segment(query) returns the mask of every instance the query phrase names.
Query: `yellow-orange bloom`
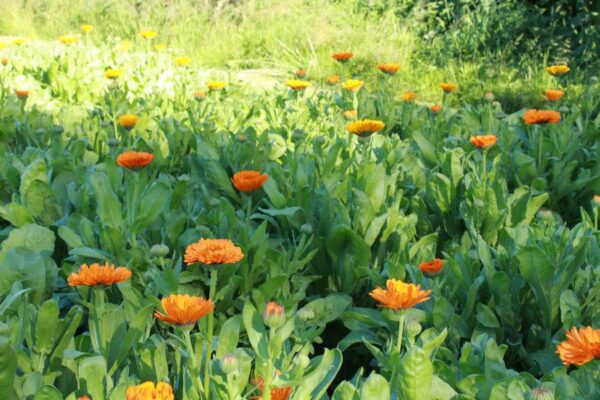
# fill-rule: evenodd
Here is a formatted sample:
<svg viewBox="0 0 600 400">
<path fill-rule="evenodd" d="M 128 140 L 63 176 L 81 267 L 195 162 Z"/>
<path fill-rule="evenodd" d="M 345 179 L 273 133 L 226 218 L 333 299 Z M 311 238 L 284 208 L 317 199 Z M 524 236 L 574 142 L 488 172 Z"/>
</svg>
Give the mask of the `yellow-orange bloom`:
<svg viewBox="0 0 600 400">
<path fill-rule="evenodd" d="M 276 388 L 271 387 L 271 400 L 288 400 L 290 397 L 293 389 L 292 387 Z M 263 378 L 259 376 L 253 382 L 259 390 L 261 392 L 261 396 L 256 397 L 255 400 L 262 400 L 262 392 L 264 391 L 265 383 Z M 280 375 L 280 371 L 276 371 L 276 375 Z"/>
<path fill-rule="evenodd" d="M 600 329 L 595 329 L 590 326 L 582 328 L 574 327 L 566 333 L 566 340 L 561 343 L 557 346 L 556 351 L 564 365 L 576 365 L 580 366 L 600 357 Z"/>
<path fill-rule="evenodd" d="M 0 50 L 4 49 L 8 46 L 7 43 L 3 42 L 0 42 Z"/>
<path fill-rule="evenodd" d="M 2 65 L 6 66 L 7 64 L 8 66 L 9 60 L 7 57 L 3 57 L 1 61 Z"/>
<path fill-rule="evenodd" d="M 529 109 L 523 114 L 523 119 L 526 124 L 539 124 L 550 123 L 555 124 L 560 122 L 561 117 L 560 112 L 548 110 Z"/>
<path fill-rule="evenodd" d="M 338 83 L 339 83 L 340 79 L 341 78 L 337 75 L 332 75 L 327 78 L 327 83 L 330 85 L 334 85 Z"/>
<path fill-rule="evenodd" d="M 401 66 L 400 64 L 394 63 L 389 63 L 385 64 L 381 64 L 377 66 L 380 71 L 389 75 L 394 75 L 400 70 Z"/>
<path fill-rule="evenodd" d="M 155 387 L 153 382 L 148 381 L 136 386 L 129 387 L 126 392 L 126 400 L 175 400 L 173 390 L 170 384 L 162 382 L 157 383 Z"/>
<path fill-rule="evenodd" d="M 119 124 L 126 129 L 130 130 L 131 129 L 136 125 L 139 120 L 139 119 L 136 115 L 130 114 L 126 114 L 119 116 L 118 121 Z"/>
<path fill-rule="evenodd" d="M 217 264 L 233 264 L 243 259 L 244 255 L 241 249 L 235 245 L 231 240 L 225 239 L 200 239 L 198 242 L 188 245 L 184 254 L 184 262 L 188 265 L 196 263 L 200 263 L 208 265 Z"/>
<path fill-rule="evenodd" d="M 411 308 L 417 304 L 428 300 L 431 290 L 421 290 L 421 286 L 402 282 L 401 280 L 389 279 L 386 281 L 387 290 L 378 287 L 369 293 L 372 298 L 379 302 L 381 307 L 389 308 L 395 310 L 406 309 Z"/>
<path fill-rule="evenodd" d="M 175 64 L 178 66 L 186 66 L 191 63 L 191 58 L 187 56 L 183 56 L 181 57 L 176 57 L 175 60 Z"/>
<path fill-rule="evenodd" d="M 303 90 L 311 86 L 311 83 L 307 81 L 294 79 L 292 79 L 287 81 L 287 86 L 294 90 Z"/>
<path fill-rule="evenodd" d="M 566 65 L 556 65 L 548 67 L 547 66 L 546 71 L 550 74 L 555 76 L 558 75 L 563 75 L 569 72 L 570 68 Z"/>
<path fill-rule="evenodd" d="M 431 108 L 430 107 L 431 111 L 436 112 L 434 113 L 439 113 L 442 109 L 442 105 L 438 104 L 434 104 Z"/>
<path fill-rule="evenodd" d="M 402 96 L 402 98 L 404 101 L 411 102 L 416 100 L 416 93 L 411 91 L 405 91 Z"/>
<path fill-rule="evenodd" d="M 82 264 L 78 273 L 71 273 L 68 277 L 67 281 L 69 286 L 84 286 L 111 285 L 129 280 L 132 274 L 130 270 L 124 267 L 116 267 L 113 265 L 109 265 L 107 261 L 104 265 L 94 263 L 88 266 L 87 264 Z"/>
<path fill-rule="evenodd" d="M 91 400 L 91 398 L 89 396 L 85 395 L 83 396 L 81 396 L 76 399 L 78 400 Z"/>
<path fill-rule="evenodd" d="M 353 57 L 353 53 L 351 52 L 334 52 L 332 56 L 336 61 L 341 62 L 346 62 L 351 58 Z"/>
<path fill-rule="evenodd" d="M 596 204 L 600 204 L 600 195 L 594 195 L 592 201 L 596 203 Z"/>
<path fill-rule="evenodd" d="M 470 139 L 470 143 L 474 146 L 478 148 L 487 148 L 492 146 L 497 143 L 497 138 L 495 135 L 489 134 L 491 135 L 480 135 L 472 136 Z"/>
<path fill-rule="evenodd" d="M 140 31 L 140 36 L 145 39 L 151 39 L 157 36 L 157 32 L 153 31 L 142 31 L 141 33 Z"/>
<path fill-rule="evenodd" d="M 435 258 L 435 259 L 430 261 L 419 264 L 419 268 L 424 274 L 434 276 L 440 273 L 442 269 L 445 264 L 445 261 L 441 259 Z"/>
<path fill-rule="evenodd" d="M 20 46 L 24 44 L 27 40 L 28 39 L 21 38 L 17 38 L 12 41 L 12 43 L 18 46 Z"/>
<path fill-rule="evenodd" d="M 560 90 L 551 90 L 549 89 L 544 91 L 546 100 L 551 101 L 557 101 L 561 99 L 564 95 L 564 91 Z"/>
<path fill-rule="evenodd" d="M 207 87 L 212 91 L 216 91 L 224 89 L 226 86 L 226 82 L 220 81 L 211 81 L 207 83 Z"/>
<path fill-rule="evenodd" d="M 206 94 L 202 91 L 196 91 L 194 94 L 194 96 L 197 101 L 201 101 L 205 99 L 206 98 Z"/>
<path fill-rule="evenodd" d="M 124 40 L 119 44 L 118 49 L 118 50 L 123 52 L 127 51 L 133 46 L 133 42 L 128 40 Z"/>
<path fill-rule="evenodd" d="M 122 74 L 122 70 L 116 69 L 109 69 L 104 72 L 104 76 L 108 79 L 112 79 L 113 80 L 119 78 Z"/>
<path fill-rule="evenodd" d="M 302 69 L 299 69 L 295 71 L 295 76 L 298 78 L 304 78 L 306 75 L 306 71 Z"/>
<path fill-rule="evenodd" d="M 357 118 L 357 111 L 355 110 L 347 110 L 343 112 L 343 115 L 346 120 L 353 120 Z"/>
<path fill-rule="evenodd" d="M 374 133 L 382 130 L 385 128 L 385 124 L 381 121 L 377 120 L 370 120 L 360 120 L 353 122 L 348 123 L 346 126 L 347 131 L 361 137 L 365 137 L 369 136 Z"/>
<path fill-rule="evenodd" d="M 177 325 L 187 325 L 194 324 L 200 319 L 214 310 L 214 303 L 209 299 L 204 299 L 203 297 L 191 296 L 187 294 L 174 294 L 160 299 L 164 313 L 155 310 L 154 317 L 166 323 Z"/>
<path fill-rule="evenodd" d="M 357 91 L 362 87 L 364 82 L 362 80 L 350 79 L 352 80 L 348 80 L 342 84 L 342 88 L 350 91 L 355 92 Z"/>
<path fill-rule="evenodd" d="M 67 46 L 68 46 L 74 43 L 78 40 L 77 37 L 76 37 L 72 35 L 62 35 L 64 36 L 60 36 L 59 40 L 64 44 Z"/>
<path fill-rule="evenodd" d="M 16 89 L 15 91 L 15 95 L 19 98 L 22 99 L 26 99 L 29 95 L 30 94 L 29 90 L 20 89 Z"/>
<path fill-rule="evenodd" d="M 150 153 L 144 152 L 128 151 L 120 154 L 117 158 L 117 164 L 122 167 L 133 169 L 145 167 L 153 161 L 154 155 Z"/>
<path fill-rule="evenodd" d="M 80 26 L 80 30 L 85 33 L 88 33 L 92 31 L 93 30 L 93 26 L 89 24 L 85 24 Z"/>
<path fill-rule="evenodd" d="M 231 180 L 233 185 L 239 190 L 243 192 L 249 192 L 254 191 L 260 188 L 266 181 L 270 176 L 266 174 L 261 174 L 260 172 L 251 170 L 244 170 L 246 171 L 241 171 L 234 174 Z"/>
<path fill-rule="evenodd" d="M 454 83 L 442 83 L 441 82 L 440 87 L 445 93 L 450 93 L 456 90 L 457 89 L 457 85 Z"/>
<path fill-rule="evenodd" d="M 167 49 L 167 45 L 165 44 L 157 44 L 153 46 L 156 51 L 162 51 Z"/>
</svg>

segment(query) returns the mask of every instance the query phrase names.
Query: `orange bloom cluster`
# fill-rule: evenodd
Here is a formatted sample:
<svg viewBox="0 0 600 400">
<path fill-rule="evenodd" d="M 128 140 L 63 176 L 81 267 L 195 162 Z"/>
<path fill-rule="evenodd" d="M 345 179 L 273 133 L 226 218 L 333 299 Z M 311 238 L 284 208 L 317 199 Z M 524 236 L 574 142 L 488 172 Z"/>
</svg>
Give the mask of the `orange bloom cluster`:
<svg viewBox="0 0 600 400">
<path fill-rule="evenodd" d="M 117 158 L 117 164 L 122 167 L 129 168 L 140 168 L 144 167 L 152 162 L 154 158 L 154 155 L 150 153 L 144 152 L 126 151 L 128 152 L 121 153 Z"/>
<path fill-rule="evenodd" d="M 260 172 L 251 170 L 247 170 L 245 171 L 241 171 L 234 174 L 231 180 L 235 188 L 243 192 L 249 192 L 254 191 L 260 188 L 266 181 L 270 176 L 267 174 L 261 174 Z"/>
<path fill-rule="evenodd" d="M 353 53 L 351 52 L 334 52 L 332 56 L 336 61 L 341 62 L 346 62 L 351 58 L 353 57 Z"/>
<path fill-rule="evenodd" d="M 442 83 L 441 85 L 440 83 L 440 88 L 446 93 L 450 93 L 456 90 L 458 86 L 454 83 Z"/>
<path fill-rule="evenodd" d="M 155 387 L 153 382 L 148 381 L 139 385 L 130 387 L 126 390 L 126 400 L 175 400 L 173 390 L 170 384 L 162 382 L 157 383 Z"/>
<path fill-rule="evenodd" d="M 387 290 L 378 287 L 369 293 L 371 297 L 380 303 L 381 307 L 398 310 L 411 308 L 417 304 L 428 300 L 431 290 L 421 290 L 421 286 L 403 282 L 395 279 L 388 279 L 386 283 Z"/>
<path fill-rule="evenodd" d="M 400 64 L 393 63 L 390 63 L 386 64 L 381 64 L 377 66 L 380 71 L 389 75 L 394 75 L 400 70 L 401 66 Z"/>
<path fill-rule="evenodd" d="M 405 91 L 402 96 L 403 100 L 408 101 L 406 102 L 411 102 L 416 100 L 416 93 L 411 91 Z"/>
<path fill-rule="evenodd" d="M 187 294 L 176 294 L 160 299 L 164 313 L 156 310 L 153 316 L 162 321 L 170 324 L 179 325 L 185 325 L 194 324 L 200 319 L 214 310 L 214 303 L 209 299 L 204 299 L 203 297 L 191 296 Z"/>
<path fill-rule="evenodd" d="M 346 126 L 347 131 L 356 135 L 363 137 L 365 137 L 382 130 L 385 128 L 385 124 L 381 121 L 375 120 L 359 120 L 354 122 L 348 123 Z"/>
<path fill-rule="evenodd" d="M 186 249 L 184 255 L 184 262 L 188 265 L 196 263 L 202 263 L 207 265 L 218 264 L 229 264 L 236 263 L 245 257 L 242 251 L 239 247 L 235 246 L 233 242 L 227 239 L 201 239 L 197 242 L 189 245 Z"/>
<path fill-rule="evenodd" d="M 442 109 L 442 105 L 438 104 L 434 104 L 436 105 L 431 106 L 431 108 L 430 108 L 432 112 L 439 113 Z"/>
<path fill-rule="evenodd" d="M 130 270 L 124 267 L 116 267 L 113 265 L 109 265 L 107 261 L 103 266 L 97 263 L 94 263 L 88 266 L 87 264 L 82 264 L 78 273 L 71 273 L 68 277 L 67 281 L 69 286 L 84 286 L 111 285 L 129 280 L 132 274 Z"/>
<path fill-rule="evenodd" d="M 290 398 L 293 388 L 291 387 L 287 387 L 283 388 L 271 388 L 271 400 L 287 400 Z M 263 377 L 257 377 L 257 379 L 253 382 L 261 392 L 261 395 L 264 390 L 265 383 Z M 258 400 L 262 399 L 262 395 L 254 398 Z"/>
<path fill-rule="evenodd" d="M 491 135 L 482 135 L 472 136 L 470 139 L 470 143 L 474 146 L 478 148 L 486 148 L 494 145 L 497 141 L 497 137 L 494 135 L 489 134 Z"/>
<path fill-rule="evenodd" d="M 287 81 L 287 86 L 294 90 L 303 90 L 311 86 L 311 83 L 307 81 L 301 80 L 293 79 Z"/>
<path fill-rule="evenodd" d="M 28 97 L 30 92 L 28 90 L 24 90 L 19 89 L 15 90 L 15 94 L 18 98 L 23 99 L 27 98 Z"/>
<path fill-rule="evenodd" d="M 574 327 L 566 333 L 566 340 L 558 345 L 556 351 L 564 365 L 576 365 L 580 366 L 600 357 L 600 329 L 595 329 L 590 326 L 582 328 Z"/>
<path fill-rule="evenodd" d="M 564 95 L 564 91 L 560 90 L 545 90 L 545 99 L 549 101 L 557 101 L 561 99 Z"/>
<path fill-rule="evenodd" d="M 442 269 L 445 264 L 445 261 L 441 259 L 435 258 L 434 260 L 426 262 L 419 264 L 419 268 L 424 274 L 434 276 L 440 273 Z"/>
<path fill-rule="evenodd" d="M 339 83 L 340 79 L 341 78 L 337 75 L 332 75 L 327 78 L 327 83 L 330 85 L 334 85 L 338 83 Z"/>
<path fill-rule="evenodd" d="M 560 112 L 548 110 L 529 109 L 523 114 L 523 119 L 526 124 L 539 124 L 550 123 L 555 124 L 560 122 L 561 117 Z"/>
</svg>

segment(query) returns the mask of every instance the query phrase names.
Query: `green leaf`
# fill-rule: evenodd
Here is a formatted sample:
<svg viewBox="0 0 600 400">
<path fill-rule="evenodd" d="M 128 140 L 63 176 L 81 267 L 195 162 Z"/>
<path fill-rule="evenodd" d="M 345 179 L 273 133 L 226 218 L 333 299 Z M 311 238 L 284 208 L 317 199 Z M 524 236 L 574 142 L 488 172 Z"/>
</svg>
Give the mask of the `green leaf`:
<svg viewBox="0 0 600 400">
<path fill-rule="evenodd" d="M 248 301 L 246 301 L 242 312 L 244 325 L 250 342 L 257 355 L 264 360 L 268 360 L 269 358 L 268 352 L 267 335 L 264 325 L 258 313 L 253 305 Z"/>
<path fill-rule="evenodd" d="M 27 208 L 20 204 L 16 203 L 10 203 L 4 206 L 0 206 L 0 217 L 10 222 L 13 226 L 18 227 L 35 222 L 33 217 Z"/>
<path fill-rule="evenodd" d="M 336 293 L 323 298 L 312 301 L 310 303 L 306 304 L 304 308 L 311 309 L 314 313 L 314 318 L 309 321 L 311 325 L 323 326 L 339 317 L 352 303 L 352 298 L 346 294 Z"/>
<path fill-rule="evenodd" d="M 53 191 L 47 182 L 36 180 L 31 183 L 28 188 L 23 197 L 23 203 L 34 217 L 47 225 L 52 224 L 62 216 L 62 209 Z"/>
<path fill-rule="evenodd" d="M 22 247 L 12 247 L 0 261 L 0 293 L 9 290 L 15 282 L 21 282 L 24 288 L 31 288 L 30 297 L 31 303 L 38 304 L 42 299 L 43 295 L 46 290 L 46 264 L 39 254 L 29 249 Z M 53 287 L 54 282 L 50 283 Z"/>
<path fill-rule="evenodd" d="M 400 397 L 404 400 L 426 400 L 430 399 L 431 386 L 433 379 L 433 366 L 425 351 L 417 346 L 413 346 L 401 359 L 399 364 L 398 375 Z"/>
<path fill-rule="evenodd" d="M 412 131 L 412 137 L 417 145 L 421 151 L 425 160 L 431 165 L 435 165 L 437 163 L 437 159 L 434 145 L 419 131 Z"/>
<path fill-rule="evenodd" d="M 121 203 L 114 192 L 106 174 L 101 171 L 96 171 L 89 177 L 89 181 L 94 191 L 97 205 L 97 214 L 103 224 L 109 225 L 120 229 L 123 225 L 123 220 Z"/>
<path fill-rule="evenodd" d="M 360 395 L 357 389 L 350 382 L 344 381 L 337 386 L 332 396 L 332 400 L 360 400 Z"/>
<path fill-rule="evenodd" d="M 48 178 L 46 165 L 43 159 L 38 158 L 25 169 L 21 176 L 21 180 L 19 190 L 21 197 L 25 197 L 25 195 L 30 186 L 33 182 L 38 181 L 48 183 Z"/>
<path fill-rule="evenodd" d="M 373 372 L 367 379 L 363 384 L 361 388 L 360 395 L 360 399 L 366 399 L 389 400 L 390 398 L 390 389 L 388 383 L 384 377 Z"/>
<path fill-rule="evenodd" d="M 476 309 L 477 311 L 476 318 L 484 327 L 496 329 L 500 327 L 500 324 L 496 316 L 491 309 L 482 303 L 478 303 Z"/>
<path fill-rule="evenodd" d="M 433 375 L 433 378 L 431 386 L 430 395 L 430 400 L 445 400 L 452 399 L 458 394 L 449 384 L 445 382 L 436 375 Z"/>
<path fill-rule="evenodd" d="M 17 356 L 12 347 L 7 337 L 0 335 L 0 399 L 11 400 L 16 400 L 17 398 L 13 388 L 17 367 Z"/>
<path fill-rule="evenodd" d="M 59 325 L 60 325 L 59 332 L 59 341 L 55 345 L 50 356 L 50 364 L 49 371 L 57 371 L 62 365 L 63 357 L 63 353 L 73 339 L 73 337 L 78 328 L 83 316 L 83 310 L 78 306 L 73 306 L 68 312 L 64 318 L 60 320 Z"/>
<path fill-rule="evenodd" d="M 58 334 L 59 307 L 58 303 L 55 299 L 51 299 L 45 302 L 44 302 L 38 311 L 35 326 L 35 343 L 34 350 L 40 354 L 47 354 L 51 351 Z"/>
<path fill-rule="evenodd" d="M 517 257 L 519 269 L 525 280 L 533 290 L 535 297 L 544 317 L 544 325 L 548 328 L 552 328 L 554 303 L 552 296 L 552 284 L 554 276 L 554 268 L 553 264 L 542 250 L 536 247 L 521 248 Z M 557 305 L 559 299 L 555 299 Z"/>
<path fill-rule="evenodd" d="M 301 384 L 294 390 L 294 398 L 303 399 L 319 399 L 323 396 L 338 372 L 342 362 L 342 353 L 337 349 L 325 350 L 323 356 L 317 357 L 311 360 Z"/>
<path fill-rule="evenodd" d="M 280 209 L 268 208 L 259 208 L 260 211 L 266 214 L 274 217 L 281 216 L 291 217 L 299 211 L 302 210 L 300 207 L 289 207 Z"/>
<path fill-rule="evenodd" d="M 326 245 L 327 251 L 333 262 L 338 288 L 345 293 L 351 293 L 357 288 L 359 281 L 362 277 L 362 273 L 359 272 L 361 267 L 368 268 L 370 263 L 371 255 L 370 248 L 359 235 L 346 225 L 340 224 L 331 228 L 326 239 Z"/>
<path fill-rule="evenodd" d="M 169 205 L 171 194 L 171 189 L 168 184 L 162 181 L 154 183 L 141 199 L 138 209 L 135 216 L 135 221 L 132 230 L 136 232 L 153 224 L 158 219 L 165 208 Z"/>
<path fill-rule="evenodd" d="M 112 383 L 107 373 L 106 362 L 102 356 L 95 356 L 86 358 L 79 363 L 78 370 L 79 387 L 81 391 L 89 394 L 92 399 L 104 399 L 106 394 L 111 389 Z"/>
<path fill-rule="evenodd" d="M 235 315 L 227 320 L 222 326 L 218 338 L 218 342 L 216 350 L 216 357 L 220 359 L 226 355 L 233 352 L 237 348 L 239 337 L 241 320 L 241 316 Z"/>
<path fill-rule="evenodd" d="M 51 385 L 45 385 L 40 387 L 34 397 L 34 400 L 62 400 L 63 396 L 57 388 Z"/>
<path fill-rule="evenodd" d="M 120 366 L 130 352 L 135 349 L 140 339 L 146 330 L 148 324 L 152 322 L 152 313 L 154 309 L 154 304 L 148 304 L 137 312 L 133 320 L 129 325 L 125 335 L 123 336 L 115 335 L 111 338 L 109 347 L 108 362 L 109 372 L 113 372 L 119 366 Z"/>
<path fill-rule="evenodd" d="M 49 256 L 54 252 L 55 238 L 54 233 L 50 230 L 42 226 L 34 224 L 29 224 L 20 228 L 12 230 L 9 234 L 8 238 L 2 243 L 2 248 L 0 252 L 0 261 L 8 250 L 18 246 L 35 251 L 43 257 Z"/>
</svg>

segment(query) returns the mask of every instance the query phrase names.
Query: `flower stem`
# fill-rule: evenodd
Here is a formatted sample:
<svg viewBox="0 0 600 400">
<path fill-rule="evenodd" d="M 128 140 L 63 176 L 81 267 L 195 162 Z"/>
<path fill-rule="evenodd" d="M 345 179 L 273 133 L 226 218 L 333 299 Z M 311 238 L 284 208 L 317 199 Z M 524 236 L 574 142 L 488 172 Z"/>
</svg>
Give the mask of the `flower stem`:
<svg viewBox="0 0 600 400">
<path fill-rule="evenodd" d="M 482 172 L 484 188 L 484 199 L 486 195 L 487 185 L 487 150 L 483 149 L 482 163 L 482 167 L 483 171 Z"/>
<path fill-rule="evenodd" d="M 191 375 L 193 383 L 196 388 L 196 390 L 201 391 L 202 389 L 202 383 L 201 383 L 195 357 L 195 353 L 192 345 L 190 333 L 193 326 L 185 326 L 181 329 L 183 334 L 184 340 L 186 344 L 188 354 L 191 370 Z"/>
<path fill-rule="evenodd" d="M 264 387 L 262 395 L 262 400 L 271 400 L 271 384 L 273 372 L 273 366 L 272 357 L 275 355 L 269 354 L 269 357 L 267 361 L 266 375 L 264 378 Z M 272 327 L 269 332 L 269 345 L 273 339 L 275 331 Z M 269 347 L 270 349 L 270 344 Z"/>
<path fill-rule="evenodd" d="M 101 286 L 93 286 L 94 307 L 93 318 L 95 319 L 94 323 L 95 327 L 95 333 L 98 349 L 97 349 L 100 354 L 103 354 L 102 336 L 102 332 L 100 324 L 102 319 L 102 315 L 105 307 L 105 297 L 104 288 Z"/>
<path fill-rule="evenodd" d="M 540 129 L 536 129 L 539 137 L 538 154 L 538 163 L 539 173 L 543 172 L 542 167 L 543 146 L 543 133 Z"/>
<path fill-rule="evenodd" d="M 204 387 L 204 391 L 207 399 L 210 399 L 210 387 L 209 383 L 210 373 L 209 374 L 210 366 L 210 362 L 212 354 L 213 340 L 213 336 L 214 312 L 211 312 L 208 316 L 207 341 L 207 347 L 205 365 Z M 214 300 L 216 290 L 217 278 L 217 269 L 212 266 L 211 271 L 210 284 L 209 299 Z"/>
<path fill-rule="evenodd" d="M 400 311 L 399 326 L 398 332 L 397 349 L 400 353 L 402 344 L 403 332 L 405 321 L 405 317 L 406 317 L 405 313 L 403 310 Z"/>
</svg>

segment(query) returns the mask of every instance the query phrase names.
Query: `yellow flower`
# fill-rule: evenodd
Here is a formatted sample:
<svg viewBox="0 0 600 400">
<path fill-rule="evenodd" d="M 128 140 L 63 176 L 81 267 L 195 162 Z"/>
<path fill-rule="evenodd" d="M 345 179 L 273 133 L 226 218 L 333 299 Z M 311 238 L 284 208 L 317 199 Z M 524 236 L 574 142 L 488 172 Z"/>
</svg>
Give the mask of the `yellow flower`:
<svg viewBox="0 0 600 400">
<path fill-rule="evenodd" d="M 126 114 L 119 116 L 118 121 L 118 123 L 124 128 L 128 130 L 130 130 L 136 125 L 139 120 L 139 119 L 136 115 L 130 114 Z"/>
<path fill-rule="evenodd" d="M 104 76 L 109 79 L 114 79 L 112 80 L 119 78 L 122 74 L 122 70 L 114 69 L 109 69 L 104 72 Z"/>
<path fill-rule="evenodd" d="M 126 40 L 125 40 L 121 42 L 118 47 L 118 50 L 123 52 L 126 51 L 127 51 L 133 46 L 133 42 Z"/>
<path fill-rule="evenodd" d="M 380 71 L 389 75 L 394 75 L 400 70 L 401 66 L 400 64 L 394 63 L 389 63 L 385 64 L 381 64 L 377 66 Z"/>
<path fill-rule="evenodd" d="M 3 49 L 5 49 L 7 46 L 8 45 L 4 42 L 0 42 L 0 50 Z"/>
<path fill-rule="evenodd" d="M 187 56 L 183 56 L 181 57 L 176 57 L 175 60 L 175 64 L 178 66 L 186 66 L 191 62 L 191 58 Z"/>
<path fill-rule="evenodd" d="M 431 290 L 421 290 L 421 286 L 403 282 L 399 280 L 392 279 L 388 279 L 386 283 L 387 290 L 378 287 L 369 293 L 370 296 L 380 303 L 380 306 L 394 310 L 398 310 L 412 308 L 417 304 L 428 300 Z"/>
<path fill-rule="evenodd" d="M 378 132 L 384 129 L 385 125 L 382 121 L 376 120 L 359 120 L 354 122 L 348 123 L 346 127 L 347 131 L 356 135 L 360 137 L 367 137 L 376 132 Z"/>
<path fill-rule="evenodd" d="M 126 392 L 126 400 L 173 400 L 175 399 L 172 387 L 168 383 L 160 382 L 155 385 L 153 382 L 148 381 L 136 386 L 129 387 Z"/>
<path fill-rule="evenodd" d="M 211 81 L 207 83 L 208 88 L 212 91 L 216 91 L 224 89 L 226 87 L 226 83 L 222 81 Z"/>
<path fill-rule="evenodd" d="M 402 96 L 402 99 L 408 102 L 410 102 L 415 101 L 416 97 L 416 93 L 411 91 L 405 91 Z"/>
<path fill-rule="evenodd" d="M 165 44 L 157 44 L 153 46 L 156 51 L 162 51 L 167 49 L 167 45 Z"/>
<path fill-rule="evenodd" d="M 357 111 L 355 110 L 348 110 L 343 112 L 343 115 L 346 120 L 352 120 L 356 119 L 357 115 Z"/>
<path fill-rule="evenodd" d="M 12 41 L 12 43 L 18 46 L 20 46 L 26 42 L 27 40 L 28 39 L 21 38 L 17 38 Z"/>
<path fill-rule="evenodd" d="M 60 36 L 59 40 L 64 44 L 68 46 L 69 46 L 74 43 L 78 40 L 77 37 L 74 36 L 70 34 L 68 35 L 66 35 Z"/>
<path fill-rule="evenodd" d="M 454 83 L 445 83 L 445 82 L 440 84 L 440 88 L 445 92 L 443 93 L 450 93 L 456 90 L 458 86 Z"/>
<path fill-rule="evenodd" d="M 569 72 L 570 68 L 566 65 L 556 65 L 548 67 L 547 66 L 546 71 L 550 74 L 555 76 L 558 75 L 563 75 Z"/>
<path fill-rule="evenodd" d="M 355 92 L 359 90 L 363 85 L 364 82 L 361 80 L 350 79 L 352 80 L 348 80 L 342 84 L 342 88 L 351 91 Z"/>
<path fill-rule="evenodd" d="M 93 26 L 89 24 L 83 24 L 85 25 L 81 25 L 80 30 L 85 33 L 88 33 L 92 31 L 93 30 Z"/>
<path fill-rule="evenodd" d="M 294 90 L 303 90 L 312 85 L 311 84 L 311 83 L 307 81 L 294 79 L 292 79 L 287 81 L 287 86 Z"/>
<path fill-rule="evenodd" d="M 143 31 L 139 34 L 145 39 L 151 39 L 157 36 L 157 32 L 153 31 Z"/>
</svg>

